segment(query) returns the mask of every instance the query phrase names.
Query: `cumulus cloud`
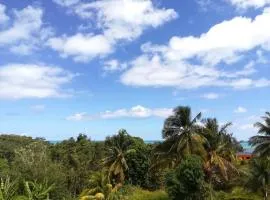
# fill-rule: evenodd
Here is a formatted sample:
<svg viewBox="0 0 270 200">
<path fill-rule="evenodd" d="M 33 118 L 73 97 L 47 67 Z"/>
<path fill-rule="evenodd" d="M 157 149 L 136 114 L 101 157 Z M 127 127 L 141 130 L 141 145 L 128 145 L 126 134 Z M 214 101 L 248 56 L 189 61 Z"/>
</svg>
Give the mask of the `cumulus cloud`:
<svg viewBox="0 0 270 200">
<path fill-rule="evenodd" d="M 236 17 L 230 20 L 222 22 L 210 28 L 208 32 L 202 34 L 198 37 L 191 36 L 185 37 L 174 36 L 169 40 L 168 44 L 162 45 L 158 45 L 147 43 L 141 46 L 143 54 L 129 62 L 129 69 L 122 74 L 121 79 L 122 83 L 127 85 L 142 86 L 170 86 L 182 88 L 196 88 L 206 86 L 231 87 L 237 89 L 241 89 L 270 86 L 270 81 L 264 77 L 260 77 L 256 79 L 249 77 L 257 71 L 253 68 L 257 61 L 251 61 L 240 69 L 234 71 L 224 67 L 220 70 L 220 66 L 230 66 L 243 58 L 246 53 L 256 48 L 267 51 L 267 47 L 270 43 L 270 29 L 265 29 L 270 19 L 270 9 L 266 9 L 254 19 L 243 17 Z M 196 60 L 196 64 L 194 64 L 193 60 Z"/>
<path fill-rule="evenodd" d="M 43 65 L 27 64 L 7 64 L 9 65 L 0 66 L 0 99 L 12 99 L 35 98 L 62 97 L 65 97 L 69 95 L 66 91 L 65 93 L 64 85 L 69 84 L 76 75 L 59 67 L 47 66 Z"/>
<path fill-rule="evenodd" d="M 237 76 L 238 72 L 225 72 L 220 70 L 214 67 L 205 66 L 201 65 L 193 65 L 185 61 L 176 61 L 164 60 L 162 56 L 156 55 L 153 56 L 144 54 L 129 63 L 129 69 L 122 74 L 120 79 L 122 83 L 128 85 L 135 86 L 174 87 L 188 89 L 210 86 L 223 87 L 231 87 L 237 89 L 245 89 L 255 87 L 266 87 L 270 85 L 270 80 L 263 78 L 255 80 L 248 78 L 242 78 L 242 75 L 238 74 Z M 243 73 L 243 70 L 240 71 Z"/>
<path fill-rule="evenodd" d="M 239 9 L 255 8 L 258 9 L 256 8 L 261 8 L 265 6 L 270 5 L 270 0 L 226 0 L 228 1 L 234 6 L 235 6 Z"/>
<path fill-rule="evenodd" d="M 68 8 L 82 19 L 87 21 L 89 23 L 94 22 L 101 33 L 98 36 L 92 33 L 86 34 L 82 34 L 78 33 L 72 36 L 62 36 L 54 38 L 47 44 L 62 55 L 67 56 L 71 56 L 78 61 L 88 61 L 95 57 L 107 55 L 113 51 L 118 43 L 122 41 L 124 42 L 131 41 L 137 38 L 142 34 L 144 30 L 150 27 L 155 28 L 177 17 L 177 13 L 172 9 L 159 8 L 155 6 L 151 0 L 102 0 L 83 4 L 82 2 Z M 101 45 L 96 45 L 97 40 Z M 78 40 L 79 45 L 74 42 Z"/>
<path fill-rule="evenodd" d="M 0 30 L 0 48 L 7 48 L 11 51 L 18 54 L 30 54 L 33 50 L 38 48 L 48 37 L 52 35 L 52 31 L 49 27 L 45 27 L 42 21 L 43 14 L 43 10 L 41 8 L 30 6 L 28 6 L 20 10 L 14 9 L 13 12 L 13 16 L 11 22 L 9 26 L 5 26 L 5 28 Z M 3 20 L 3 15 L 1 18 L 1 6 L 3 11 L 3 6 L 0 5 L 0 21 Z M 4 9 L 5 11 L 5 6 Z"/>
<path fill-rule="evenodd" d="M 193 58 L 197 58 L 205 64 L 212 65 L 220 63 L 222 61 L 229 64 L 238 60 L 238 59 L 241 54 L 240 53 L 248 51 L 257 47 L 263 47 L 270 42 L 270 30 L 264 28 L 270 19 L 270 9 L 265 9 L 262 14 L 258 15 L 253 19 L 245 17 L 236 17 L 228 21 L 224 21 L 211 27 L 208 32 L 203 34 L 199 37 L 190 36 L 188 37 L 181 37 L 175 36 L 171 38 L 167 46 L 164 46 L 166 58 L 173 60 L 179 60 Z M 155 46 L 152 46 L 151 49 L 155 49 Z"/>
<path fill-rule="evenodd" d="M 79 61 L 84 62 L 88 61 L 88 60 L 98 56 L 103 56 L 113 51 L 113 47 L 109 40 L 103 35 L 86 35 L 78 33 L 76 35 L 69 37 L 64 36 L 59 38 L 55 37 L 56 38 L 50 38 L 48 41 L 48 45 L 53 49 L 60 52 L 61 56 L 65 57 L 69 56 L 73 56 L 75 61 Z"/>
<path fill-rule="evenodd" d="M 247 109 L 241 106 L 239 106 L 233 111 L 236 113 L 243 113 L 247 112 Z"/>
<path fill-rule="evenodd" d="M 98 114 L 96 115 L 90 115 L 85 112 L 80 113 L 76 113 L 72 115 L 67 117 L 66 120 L 77 121 L 89 120 L 98 119 L 107 119 L 126 118 L 139 118 L 158 117 L 165 118 L 172 114 L 172 109 L 170 108 L 155 108 L 153 109 L 144 107 L 140 105 L 138 105 L 126 110 L 125 108 L 112 111 L 109 110 Z"/>
</svg>

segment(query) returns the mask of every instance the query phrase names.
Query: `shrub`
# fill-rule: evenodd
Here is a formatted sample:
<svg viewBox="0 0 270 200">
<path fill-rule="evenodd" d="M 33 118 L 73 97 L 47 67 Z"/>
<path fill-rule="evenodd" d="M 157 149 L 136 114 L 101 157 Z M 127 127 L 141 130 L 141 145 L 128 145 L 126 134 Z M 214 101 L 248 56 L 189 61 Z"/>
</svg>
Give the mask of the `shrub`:
<svg viewBox="0 0 270 200">
<path fill-rule="evenodd" d="M 204 174 L 202 164 L 202 162 L 200 158 L 196 156 L 190 156 L 186 158 L 185 158 L 177 168 L 173 171 L 169 172 L 166 176 L 165 184 L 167 193 L 172 200 L 201 200 L 206 198 L 207 194 L 207 185 L 204 180 Z"/>
</svg>

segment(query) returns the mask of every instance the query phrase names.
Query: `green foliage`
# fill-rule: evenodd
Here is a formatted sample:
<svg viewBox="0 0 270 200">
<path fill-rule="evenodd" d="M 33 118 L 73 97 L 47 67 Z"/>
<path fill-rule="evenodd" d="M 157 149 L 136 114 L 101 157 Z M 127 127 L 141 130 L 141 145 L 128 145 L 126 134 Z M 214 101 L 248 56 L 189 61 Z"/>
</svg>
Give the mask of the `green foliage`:
<svg viewBox="0 0 270 200">
<path fill-rule="evenodd" d="M 262 197 L 254 193 L 252 193 L 248 191 L 243 188 L 239 187 L 237 187 L 233 189 L 232 192 L 229 193 L 221 192 L 216 193 L 215 200 L 261 200 L 262 198 Z"/>
<path fill-rule="evenodd" d="M 173 168 L 179 164 L 181 160 L 187 155 L 194 154 L 198 154 L 202 155 L 206 153 L 205 152 L 203 146 L 204 139 L 200 131 L 201 128 L 197 124 L 201 117 L 201 113 L 197 114 L 193 119 L 191 115 L 191 111 L 190 107 L 179 106 L 174 109 L 173 115 L 169 117 L 165 120 L 164 125 L 162 132 L 162 136 L 165 141 L 156 147 L 155 152 L 155 162 L 162 167 L 171 167 Z"/>
<path fill-rule="evenodd" d="M 128 183 L 134 185 L 138 186 L 147 187 L 149 186 L 149 177 L 150 159 L 151 149 L 149 145 L 146 145 L 142 139 L 133 137 L 132 140 L 133 142 L 130 148 L 133 149 L 128 151 L 126 156 L 127 164 L 129 167 L 128 172 L 127 170 Z"/>
<path fill-rule="evenodd" d="M 50 159 L 50 155 L 48 147 L 46 144 L 38 142 L 34 142 L 24 147 L 22 147 L 16 150 L 15 155 L 14 161 L 12 163 L 12 177 L 19 179 L 20 183 L 21 191 L 24 186 L 24 180 L 31 181 L 35 181 L 41 183 L 48 182 L 49 185 L 55 184 L 56 190 L 52 192 L 52 197 L 56 198 L 65 197 L 67 192 L 65 181 L 65 175 L 60 164 L 54 162 Z"/>
<path fill-rule="evenodd" d="M 266 112 L 266 116 L 261 118 L 265 121 L 263 123 L 259 122 L 258 121 L 255 125 L 258 129 L 258 135 L 250 138 L 249 142 L 254 146 L 255 146 L 254 154 L 259 156 L 262 157 L 269 157 L 270 155 L 270 112 Z"/>
<path fill-rule="evenodd" d="M 128 191 L 126 197 L 125 195 L 125 199 L 130 200 L 169 200 L 169 198 L 165 191 L 159 190 L 155 191 L 151 191 L 145 190 L 138 188 L 134 187 L 136 188 L 130 188 Z"/>
<path fill-rule="evenodd" d="M 217 120 L 209 118 L 204 120 L 204 128 L 202 129 L 203 133 L 202 133 L 206 139 L 204 145 L 207 155 L 204 159 L 205 160 L 204 167 L 207 175 L 207 179 L 212 183 L 220 184 L 218 182 L 223 182 L 228 180 L 231 176 L 237 175 L 238 171 L 234 164 L 236 161 L 236 154 L 238 146 L 231 134 L 227 130 L 231 123 L 228 123 L 220 127 Z"/>
<path fill-rule="evenodd" d="M 119 184 L 114 187 L 110 184 L 108 179 L 104 172 L 96 172 L 91 175 L 90 180 L 89 189 L 85 189 L 80 195 L 80 200 L 95 199 L 113 200 L 118 200 L 120 197 L 118 193 L 119 188 L 120 190 L 121 184 Z"/>
<path fill-rule="evenodd" d="M 169 196 L 172 200 L 176 200 L 180 199 L 185 200 L 201 200 L 206 198 L 207 192 L 206 184 L 204 180 L 204 174 L 203 169 L 202 162 L 200 158 L 196 156 L 188 156 L 188 157 L 184 159 L 178 167 L 173 171 L 167 174 L 166 179 L 166 192 L 167 190 Z"/>
<path fill-rule="evenodd" d="M 10 162 L 14 159 L 15 155 L 15 150 L 30 144 L 33 142 L 38 142 L 36 141 L 43 142 L 44 142 L 44 140 L 40 138 L 34 139 L 30 137 L 13 135 L 0 135 L 0 158 L 3 158 Z"/>
<path fill-rule="evenodd" d="M 6 179 L 1 178 L 0 181 L 0 200 L 13 200 L 14 196 L 15 197 L 17 190 L 17 183 L 16 181 L 12 182 L 8 176 Z"/>
<path fill-rule="evenodd" d="M 3 158 L 0 158 L 0 177 L 5 177 L 9 175 L 10 171 L 10 167 L 7 160 Z"/>
<path fill-rule="evenodd" d="M 47 181 L 41 184 L 40 184 L 36 182 L 29 182 L 27 181 L 23 184 L 25 184 L 25 191 L 26 195 L 28 198 L 28 200 L 49 200 L 49 195 L 52 190 L 53 190 L 54 186 L 52 185 L 48 185 Z"/>
<path fill-rule="evenodd" d="M 256 158 L 251 161 L 250 166 L 250 175 L 247 184 L 248 187 L 255 192 L 259 191 L 264 197 L 264 199 L 267 199 L 268 194 L 270 190 L 270 159 L 269 157 L 267 158 Z"/>
<path fill-rule="evenodd" d="M 125 175 L 129 168 L 127 162 L 126 157 L 129 152 L 133 151 L 134 150 L 130 148 L 133 142 L 132 139 L 129 135 L 126 130 L 122 129 L 120 130 L 119 130 L 118 134 L 111 137 L 107 137 L 105 141 L 106 148 L 108 149 L 106 158 L 104 160 L 104 166 L 108 168 L 108 175 L 110 179 L 114 180 L 118 183 L 124 183 L 125 179 Z"/>
<path fill-rule="evenodd" d="M 84 135 L 80 134 L 75 141 L 75 139 L 71 138 L 68 140 L 64 140 L 63 142 L 53 145 L 50 149 L 53 162 L 61 164 L 62 170 L 65 174 L 65 181 L 66 187 L 71 196 L 76 197 L 84 188 L 88 187 L 88 183 L 89 175 L 92 171 L 100 170 L 100 163 L 102 158 L 104 158 L 104 143 L 100 142 L 93 142 Z"/>
<path fill-rule="evenodd" d="M 236 163 L 236 153 L 242 150 L 238 142 L 228 130 L 230 123 L 219 127 L 217 119 L 206 119 L 201 121 L 201 113 L 192 118 L 190 107 L 179 106 L 175 108 L 172 116 L 165 120 L 162 135 L 164 141 L 156 144 L 148 145 L 140 138 L 129 135 L 126 130 L 121 129 L 118 134 L 106 138 L 105 142 L 92 142 L 86 135 L 81 134 L 76 138 L 71 138 L 55 144 L 51 144 L 39 138 L 35 139 L 28 137 L 12 135 L 0 135 L 0 178 L 1 182 L 0 195 L 0 200 L 43 200 L 47 199 L 58 200 L 76 200 L 81 193 L 80 199 L 107 200 L 169 200 L 198 200 L 204 199 L 215 200 L 248 200 L 267 199 L 269 191 L 270 171 L 269 145 L 270 125 L 270 113 L 267 112 L 263 123 L 256 123 L 259 135 L 250 139 L 251 144 L 255 146 L 255 158 L 251 161 Z M 162 190 L 165 186 L 166 192 Z"/>
</svg>

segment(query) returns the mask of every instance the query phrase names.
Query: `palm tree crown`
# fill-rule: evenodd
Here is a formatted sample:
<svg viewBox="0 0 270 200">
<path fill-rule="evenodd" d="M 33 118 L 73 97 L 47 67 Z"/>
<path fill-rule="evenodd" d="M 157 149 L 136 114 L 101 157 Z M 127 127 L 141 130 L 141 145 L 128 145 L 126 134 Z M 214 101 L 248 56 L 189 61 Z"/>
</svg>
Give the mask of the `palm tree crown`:
<svg viewBox="0 0 270 200">
<path fill-rule="evenodd" d="M 126 155 L 129 151 L 132 144 L 132 141 L 126 130 L 121 129 L 118 134 L 111 137 L 106 138 L 105 144 L 108 149 L 108 155 L 104 160 L 104 165 L 109 168 L 108 169 L 108 175 L 111 179 L 114 175 L 119 183 L 123 183 L 125 178 L 125 173 L 128 169 L 128 167 L 126 159 Z"/>
<path fill-rule="evenodd" d="M 173 115 L 169 117 L 165 120 L 164 125 L 162 132 L 162 136 L 165 141 L 156 147 L 156 156 L 157 160 L 165 160 L 161 158 L 169 159 L 172 166 L 176 166 L 184 156 L 189 154 L 201 152 L 203 151 L 202 142 L 203 138 L 200 134 L 200 126 L 197 124 L 201 117 L 201 113 L 197 114 L 192 120 L 191 110 L 190 107 L 179 106 L 173 110 Z M 166 160 L 165 163 L 169 163 Z"/>
<path fill-rule="evenodd" d="M 212 119 L 208 118 L 208 119 L 204 120 L 204 129 L 203 133 L 206 139 L 205 148 L 207 152 L 207 156 L 205 164 L 205 169 L 210 179 L 219 177 L 216 175 L 220 174 L 226 180 L 228 180 L 228 172 L 232 172 L 237 171 L 232 162 L 235 160 L 236 147 L 235 149 L 234 139 L 231 134 L 228 133 L 228 127 L 231 126 L 231 123 L 228 123 L 220 127 L 216 119 Z"/>
<path fill-rule="evenodd" d="M 265 116 L 261 118 L 265 121 L 263 123 L 259 122 L 257 122 L 254 126 L 258 128 L 258 133 L 259 135 L 252 137 L 251 137 L 249 141 L 252 146 L 255 146 L 254 154 L 262 157 L 269 156 L 270 154 L 270 112 L 266 112 L 266 116 Z"/>
</svg>

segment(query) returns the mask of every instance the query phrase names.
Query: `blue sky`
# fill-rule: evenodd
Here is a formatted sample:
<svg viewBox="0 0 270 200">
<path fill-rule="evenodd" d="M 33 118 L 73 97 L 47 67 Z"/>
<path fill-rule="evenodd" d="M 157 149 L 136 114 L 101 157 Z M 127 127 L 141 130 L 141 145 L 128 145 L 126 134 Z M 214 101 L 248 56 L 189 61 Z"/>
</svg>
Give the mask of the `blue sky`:
<svg viewBox="0 0 270 200">
<path fill-rule="evenodd" d="M 220 123 L 233 122 L 231 130 L 238 139 L 245 140 L 256 133 L 253 123 L 259 120 L 266 110 L 269 110 L 270 84 L 269 56 L 270 52 L 270 0 L 180 0 L 176 1 L 156 0 L 100 0 L 96 1 L 84 0 L 0 0 L 0 132 L 27 135 L 35 137 L 44 137 L 49 140 L 58 140 L 75 136 L 79 133 L 85 133 L 94 140 L 101 140 L 123 128 L 127 129 L 130 134 L 149 140 L 161 139 L 161 131 L 164 119 L 172 113 L 172 108 L 181 105 L 190 105 L 194 115 L 201 111 L 204 117 L 217 117 Z"/>
</svg>

